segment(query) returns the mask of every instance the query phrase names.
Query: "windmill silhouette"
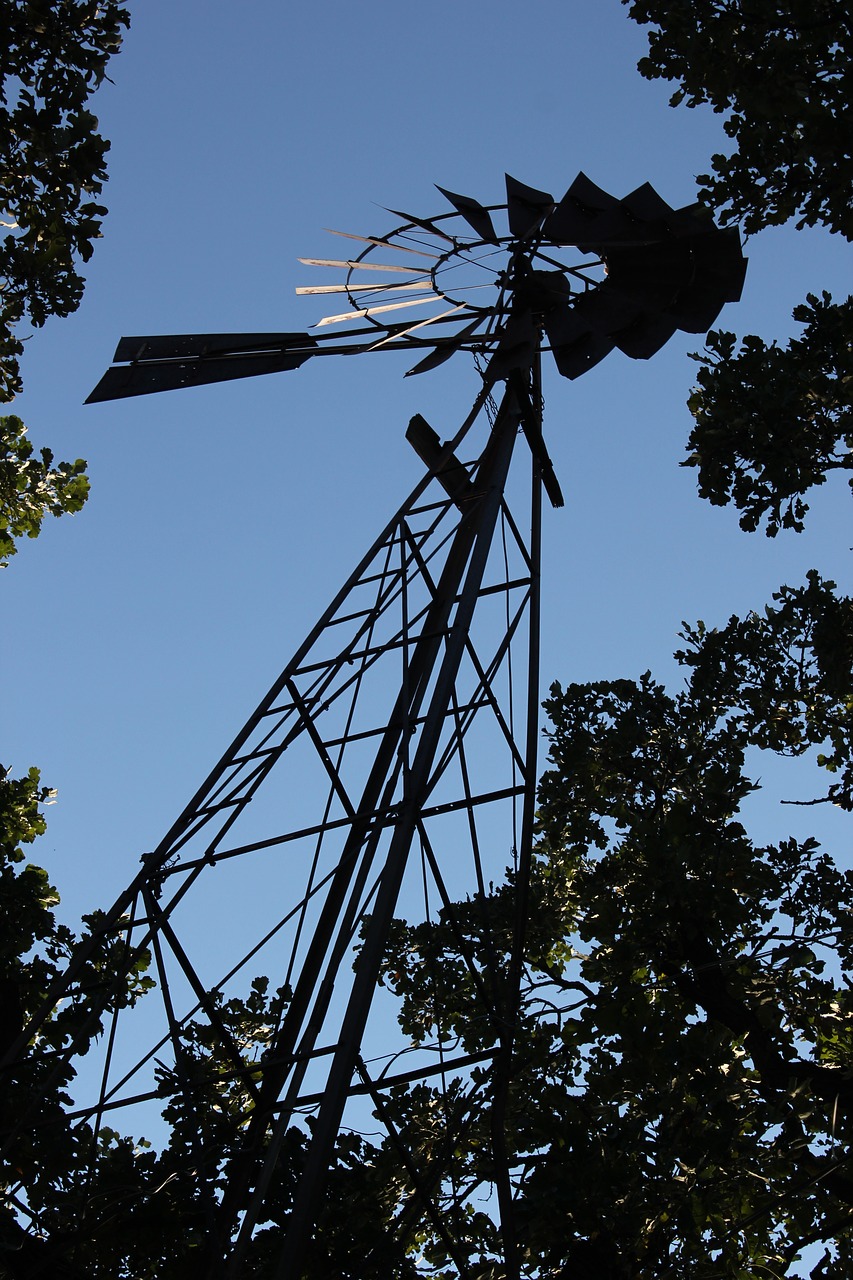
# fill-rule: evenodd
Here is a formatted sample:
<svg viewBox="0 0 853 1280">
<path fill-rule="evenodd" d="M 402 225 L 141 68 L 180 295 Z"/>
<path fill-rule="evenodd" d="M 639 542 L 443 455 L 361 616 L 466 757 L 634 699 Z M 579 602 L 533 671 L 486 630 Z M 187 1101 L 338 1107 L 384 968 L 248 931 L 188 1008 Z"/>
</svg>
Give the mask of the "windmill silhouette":
<svg viewBox="0 0 853 1280">
<path fill-rule="evenodd" d="M 632 358 L 650 358 L 677 329 L 702 334 L 742 288 L 745 266 L 736 232 L 718 230 L 700 205 L 673 210 L 647 183 L 620 201 L 580 174 L 561 201 L 507 176 L 505 204 L 493 206 L 441 189 L 452 211 L 425 219 L 390 210 L 402 224 L 377 238 L 334 232 L 355 248 L 354 257 L 300 261 L 334 274 L 333 282 L 300 287 L 297 293 L 345 305 L 306 333 L 220 334 L 121 338 L 111 367 L 88 399 L 93 402 L 289 370 L 322 356 L 407 350 L 418 375 L 465 351 L 477 359 L 483 386 L 462 422 L 444 439 L 418 414 L 405 432 L 426 470 L 166 835 L 111 910 L 100 917 L 5 1058 L 7 1068 L 34 1054 L 59 1002 L 86 998 L 87 1020 L 58 1059 L 70 1063 L 100 1019 L 103 1062 L 85 1100 L 75 1084 L 75 1118 L 94 1133 L 125 1108 L 162 1109 L 163 1099 L 180 1097 L 198 1125 L 193 1167 L 206 1208 L 205 1276 L 240 1277 L 264 1222 L 294 1127 L 306 1147 L 272 1275 L 300 1277 L 342 1126 L 377 1125 L 397 1152 L 404 1186 L 389 1228 L 404 1245 L 426 1220 L 464 1276 L 464 1248 L 443 1219 L 439 1191 L 444 1171 L 440 1150 L 424 1158 L 396 1124 L 387 1099 L 415 1081 L 450 1081 L 462 1101 L 447 1124 L 444 1147 L 452 1146 L 471 1114 L 489 1112 L 491 1192 L 507 1278 L 523 1274 L 514 1205 L 514 1169 L 501 1133 L 517 1050 L 516 1029 L 523 986 L 539 733 L 539 571 L 542 498 L 564 501 L 543 440 L 541 356 L 550 351 L 560 375 L 575 379 L 616 348 Z M 408 922 L 441 920 L 454 936 L 478 1020 L 477 1048 L 468 1048 L 464 1034 L 399 1029 L 386 961 L 400 911 Z M 232 1142 L 224 1188 L 212 1174 L 210 1093 L 199 1087 L 199 1040 L 216 1047 L 219 1076 L 241 1087 L 247 1108 L 224 1123 Z M 266 1025 L 263 1056 L 249 1064 L 228 1013 L 228 1001 L 259 969 L 271 974 L 281 993 Z M 500 941 L 484 918 L 482 947 L 475 957 L 458 918 L 460 901 L 476 911 L 494 882 L 508 882 L 513 908 Z M 93 994 L 92 967 L 106 947 L 125 979 L 147 961 L 157 989 L 132 1009 L 109 982 Z M 527 459 L 528 481 L 508 483 L 513 452 Z M 10 1142 L 34 1120 L 23 1114 L 6 1137 Z"/>
</svg>

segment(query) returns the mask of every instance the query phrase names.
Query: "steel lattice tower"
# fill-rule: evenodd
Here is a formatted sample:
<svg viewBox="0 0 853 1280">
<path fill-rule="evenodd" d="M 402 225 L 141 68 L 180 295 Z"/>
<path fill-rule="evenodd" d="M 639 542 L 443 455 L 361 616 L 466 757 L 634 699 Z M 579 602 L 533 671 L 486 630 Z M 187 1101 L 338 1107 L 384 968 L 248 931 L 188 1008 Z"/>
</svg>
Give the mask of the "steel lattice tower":
<svg viewBox="0 0 853 1280">
<path fill-rule="evenodd" d="M 445 191 L 454 212 L 427 219 L 410 217 L 387 236 L 346 238 L 362 246 L 356 259 L 304 259 L 345 279 L 298 293 L 343 295 L 352 309 L 320 320 L 320 336 L 301 333 L 124 338 L 92 401 L 296 368 L 311 357 L 403 349 L 419 356 L 412 373 L 426 372 L 461 350 L 479 358 L 484 384 L 469 412 L 445 442 L 420 415 L 405 433 L 425 466 L 423 478 L 380 534 L 157 848 L 113 907 L 97 920 L 3 1061 L 8 1072 L 37 1062 L 44 1088 L 68 1071 L 100 1025 L 101 1068 L 77 1074 L 73 1115 L 95 1148 L 98 1132 L 131 1106 L 150 1119 L 176 1098 L 193 1125 L 192 1171 L 205 1223 L 204 1276 L 239 1278 L 270 1205 L 294 1128 L 306 1149 L 273 1274 L 299 1278 L 339 1135 L 369 1114 L 397 1155 L 404 1185 L 390 1229 L 404 1243 L 425 1220 L 465 1275 L 461 1246 L 443 1221 L 437 1191 L 445 1171 L 441 1145 L 426 1158 L 401 1134 L 388 1101 L 396 1091 L 425 1080 L 453 1081 L 456 1112 L 443 1145 L 462 1140 L 468 1115 L 489 1113 L 492 1212 L 499 1225 L 506 1277 L 522 1274 L 512 1195 L 515 1173 L 503 1136 L 523 978 L 539 735 L 539 573 L 542 499 L 563 503 L 542 436 L 541 353 L 552 351 L 559 373 L 574 379 L 616 348 L 647 359 L 678 329 L 704 333 L 726 301 L 738 298 L 745 268 L 736 234 L 718 231 L 696 206 L 674 211 L 647 185 L 617 201 L 580 174 L 561 201 L 507 177 L 507 204 L 489 207 Z M 410 924 L 441 919 L 454 937 L 474 993 L 479 1049 L 466 1051 L 464 1035 L 424 1037 L 397 1027 L 399 1008 L 381 984 L 399 914 Z M 262 1057 L 248 1060 L 228 1004 L 259 971 L 270 975 L 280 995 L 265 1007 Z M 500 942 L 485 929 L 482 955 L 467 953 L 459 902 L 475 913 L 492 883 L 511 887 L 511 916 Z M 82 1009 L 75 1033 L 58 1049 L 44 1048 L 58 1006 Z M 137 1003 L 120 994 L 146 962 L 157 989 Z M 15 1118 L 7 1146 L 38 1121 L 33 1111 Z M 230 1150 L 224 1187 L 219 1162 L 224 1141 Z M 119 977 L 93 984 L 93 974 L 108 970 Z M 225 1096 L 243 1104 L 229 1117 Z"/>
</svg>

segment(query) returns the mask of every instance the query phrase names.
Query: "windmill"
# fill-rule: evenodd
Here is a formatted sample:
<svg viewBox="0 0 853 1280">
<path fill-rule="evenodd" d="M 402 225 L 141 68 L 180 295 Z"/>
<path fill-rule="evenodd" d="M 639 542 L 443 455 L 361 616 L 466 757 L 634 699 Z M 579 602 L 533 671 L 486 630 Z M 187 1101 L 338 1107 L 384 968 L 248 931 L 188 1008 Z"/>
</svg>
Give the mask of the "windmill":
<svg viewBox="0 0 853 1280">
<path fill-rule="evenodd" d="M 542 499 L 564 501 L 542 436 L 542 356 L 550 353 L 560 375 L 575 379 L 617 348 L 632 358 L 650 358 L 678 330 L 703 334 L 742 287 L 745 266 L 736 232 L 719 231 L 699 205 L 674 210 L 647 184 L 618 200 L 580 174 L 560 201 L 507 176 L 505 204 L 490 206 L 440 188 L 451 210 L 428 219 L 393 210 L 397 229 L 375 238 L 334 231 L 350 256 L 300 260 L 327 280 L 296 291 L 335 306 L 311 332 L 125 337 L 89 403 L 296 369 L 313 358 L 393 351 L 411 353 L 410 375 L 426 373 L 462 351 L 477 360 L 483 384 L 471 408 L 445 439 L 419 414 L 405 432 L 426 470 L 173 825 L 113 907 L 98 920 L 3 1061 L 9 1071 L 37 1058 L 45 1078 L 65 1071 L 100 1028 L 102 1068 L 77 1075 L 73 1116 L 91 1143 L 126 1108 L 171 1109 L 192 1128 L 185 1169 L 203 1217 L 202 1271 L 210 1279 L 251 1275 L 257 1240 L 275 1224 L 267 1275 L 301 1277 L 342 1133 L 377 1124 L 398 1162 L 401 1185 L 386 1230 L 404 1251 L 425 1222 L 461 1276 L 466 1275 L 464 1224 L 472 1188 L 442 1196 L 450 1155 L 474 1117 L 487 1116 L 489 1205 L 502 1271 L 508 1279 L 525 1274 L 514 1205 L 517 1169 L 505 1139 L 505 1116 L 517 1061 L 533 839 L 539 717 L 539 566 Z M 451 937 L 477 1029 L 476 1047 L 438 1005 L 422 1027 L 387 992 L 405 992 L 406 975 L 389 971 L 400 914 Z M 415 1143 L 392 1100 L 423 1081 L 440 1082 L 445 1118 L 437 1140 Z M 263 1054 L 249 1063 L 228 1002 L 260 969 L 272 975 L 279 994 L 265 1003 L 256 987 Z M 61 1001 L 80 1012 L 73 1032 L 57 1047 L 44 1033 Z M 510 906 L 500 934 L 484 912 L 488 885 L 504 881 Z M 145 964 L 157 990 L 138 1002 L 126 993 Z M 35 1110 L 14 1117 L 7 1145 L 36 1123 Z M 524 486 L 509 477 L 514 452 L 529 464 Z M 476 949 L 459 916 L 464 910 L 479 924 Z M 389 1051 L 382 1041 L 399 1020 L 404 1031 Z M 283 1194 L 284 1168 L 294 1185 Z"/>
</svg>

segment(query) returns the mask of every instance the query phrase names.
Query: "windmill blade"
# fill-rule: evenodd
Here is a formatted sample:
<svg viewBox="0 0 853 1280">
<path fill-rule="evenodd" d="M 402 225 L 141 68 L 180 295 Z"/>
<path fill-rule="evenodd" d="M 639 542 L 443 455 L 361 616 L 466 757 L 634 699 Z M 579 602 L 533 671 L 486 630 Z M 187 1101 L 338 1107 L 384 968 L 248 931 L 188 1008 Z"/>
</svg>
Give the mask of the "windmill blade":
<svg viewBox="0 0 853 1280">
<path fill-rule="evenodd" d="M 478 327 L 483 322 L 479 316 L 475 321 L 468 325 L 451 338 L 436 344 L 432 351 L 414 366 L 406 372 L 405 377 L 414 376 L 431 370 L 441 365 L 459 350 L 468 339 L 472 337 Z"/>
<path fill-rule="evenodd" d="M 378 306 L 365 308 L 323 318 L 313 327 L 318 328 L 328 325 L 384 313 L 433 301 L 440 300 L 441 295 L 433 293 L 420 298 L 411 299 Z"/>
<path fill-rule="evenodd" d="M 388 212 L 392 213 L 397 217 L 404 219 L 407 223 L 418 226 L 432 234 L 452 244 L 456 243 L 452 237 L 434 225 L 432 220 L 418 218 L 406 212 L 388 208 L 381 206 Z"/>
<path fill-rule="evenodd" d="M 580 321 L 593 333 L 611 336 L 634 323 L 643 312 L 643 305 L 633 298 L 626 296 L 607 279 L 597 288 L 578 298 L 569 314 L 576 322 Z"/>
<path fill-rule="evenodd" d="M 668 226 L 672 233 L 677 236 L 685 235 L 694 236 L 702 232 L 713 232 L 719 230 L 714 223 L 712 211 L 709 206 L 695 202 L 677 209 L 673 210 L 668 219 Z"/>
<path fill-rule="evenodd" d="M 580 171 L 568 189 L 567 195 L 571 195 L 575 202 L 592 212 L 600 212 L 614 209 L 620 205 L 619 199 L 606 191 L 591 180 L 586 174 Z"/>
<path fill-rule="evenodd" d="M 544 218 L 555 209 L 555 200 L 550 194 L 525 185 L 507 174 L 505 176 L 509 227 L 512 235 L 520 239 L 525 239 L 540 226 Z"/>
<path fill-rule="evenodd" d="M 297 368 L 313 355 L 318 348 L 315 339 L 304 333 L 275 334 L 165 335 L 160 336 L 122 338 L 116 350 L 115 360 L 131 362 L 121 367 L 110 368 L 87 398 L 87 404 L 289 370 Z"/>
<path fill-rule="evenodd" d="M 603 322 L 606 317 L 594 315 L 586 316 L 580 304 L 586 304 L 596 295 L 592 292 L 580 298 L 572 307 L 555 309 L 544 317 L 544 326 L 558 370 L 564 377 L 574 380 L 603 359 L 613 348 L 616 342 L 595 321 Z M 632 316 L 623 316 L 623 325 L 628 323 Z"/>
<path fill-rule="evenodd" d="M 746 260 L 742 255 L 738 233 L 734 231 L 720 231 L 697 220 L 698 232 L 692 236 L 683 235 L 634 249 L 612 248 L 605 253 L 608 269 L 607 285 L 648 307 L 666 314 L 681 330 L 692 333 L 706 333 L 726 302 L 739 300 L 745 276 Z"/>
<path fill-rule="evenodd" d="M 431 276 L 422 276 L 416 280 L 401 284 L 357 284 L 352 283 L 320 286 L 306 286 L 296 287 L 295 292 L 299 296 L 332 294 L 339 293 L 362 293 L 371 291 L 384 293 L 393 292 L 431 289 Z"/>
<path fill-rule="evenodd" d="M 363 243 L 371 244 L 398 252 L 402 252 L 437 260 L 439 255 L 393 243 L 386 239 L 361 236 L 351 233 L 347 233 L 329 228 L 324 228 L 328 233 L 342 237 L 353 239 Z"/>
<path fill-rule="evenodd" d="M 748 261 L 743 255 L 738 231 L 734 228 L 715 229 L 702 232 L 691 240 L 691 247 L 694 259 L 696 280 L 704 284 L 716 286 L 726 302 L 735 302 L 740 300 L 744 283 Z"/>
<path fill-rule="evenodd" d="M 449 307 L 447 311 L 439 311 L 437 315 L 429 316 L 424 320 L 418 320 L 418 323 L 407 325 L 405 329 L 392 329 L 387 336 L 372 344 L 367 351 L 376 351 L 380 347 L 384 347 L 389 342 L 396 342 L 401 338 L 405 338 L 417 329 L 424 329 L 427 325 L 436 324 L 450 316 L 455 316 L 461 311 L 468 311 L 464 302 L 457 302 L 455 306 Z M 457 334 L 457 338 L 473 333 L 483 324 L 486 315 L 482 313 Z M 488 284 L 465 284 L 463 289 L 482 289 L 489 288 Z"/>
<path fill-rule="evenodd" d="M 654 222 L 667 223 L 673 213 L 672 207 L 665 201 L 649 183 L 645 182 L 621 200 L 621 205 L 634 218 L 643 222 Z"/>
<path fill-rule="evenodd" d="M 422 328 L 441 321 L 465 309 L 464 304 L 458 304 L 436 315 L 401 329 L 395 329 L 384 338 L 370 346 L 368 350 L 375 350 L 393 341 L 398 340 Z M 480 324 L 479 316 L 474 325 Z"/>
<path fill-rule="evenodd" d="M 714 324 L 726 301 L 719 289 L 693 285 L 671 304 L 664 313 L 675 322 L 677 328 L 690 334 L 705 334 Z"/>
<path fill-rule="evenodd" d="M 480 238 L 484 241 L 498 245 L 499 241 L 494 229 L 489 212 L 479 202 L 472 198 L 451 192 L 437 185 L 437 188 L 469 224 Z"/>
<path fill-rule="evenodd" d="M 693 259 L 687 241 L 671 239 L 648 245 L 612 248 L 606 251 L 607 285 L 646 308 L 665 310 L 672 304 L 693 276 Z"/>
<path fill-rule="evenodd" d="M 404 274 L 411 276 L 413 268 L 396 264 L 383 264 L 353 260 L 333 260 L 306 258 L 298 258 L 299 262 L 305 265 L 334 267 L 341 269 L 356 269 L 397 273 Z"/>
<path fill-rule="evenodd" d="M 674 334 L 677 328 L 675 321 L 666 315 L 642 315 L 624 329 L 616 332 L 612 335 L 619 350 L 633 359 L 648 359 L 664 346 Z"/>
<path fill-rule="evenodd" d="M 569 187 L 565 195 L 544 223 L 543 233 L 552 243 L 577 245 L 586 251 L 611 242 L 636 243 L 648 235 L 641 223 L 624 208 L 622 202 L 599 187 L 581 171 Z"/>
<path fill-rule="evenodd" d="M 604 359 L 613 349 L 615 345 L 614 340 L 603 335 L 595 335 L 588 332 L 574 342 L 561 346 L 552 346 L 552 352 L 559 372 L 568 379 L 575 380 Z"/>
<path fill-rule="evenodd" d="M 453 356 L 459 348 L 457 342 L 451 340 L 445 345 L 436 345 L 430 353 L 405 373 L 405 377 L 415 376 L 432 370 L 438 367 Z"/>
</svg>

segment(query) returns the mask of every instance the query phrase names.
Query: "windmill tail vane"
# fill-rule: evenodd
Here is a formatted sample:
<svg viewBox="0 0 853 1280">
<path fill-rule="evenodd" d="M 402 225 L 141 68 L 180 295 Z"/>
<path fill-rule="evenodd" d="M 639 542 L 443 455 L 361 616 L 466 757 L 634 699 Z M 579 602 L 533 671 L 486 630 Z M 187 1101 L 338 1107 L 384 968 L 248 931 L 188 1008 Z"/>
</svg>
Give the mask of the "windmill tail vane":
<svg viewBox="0 0 853 1280">
<path fill-rule="evenodd" d="M 90 403 L 295 369 L 320 356 L 402 351 L 420 374 L 465 351 L 482 363 L 483 386 L 461 424 L 445 438 L 420 414 L 412 416 L 405 435 L 426 469 L 112 909 L 98 916 L 2 1060 L 8 1098 L 3 1137 L 5 1159 L 17 1168 L 16 1227 L 39 1252 L 55 1227 L 70 1265 L 81 1275 L 152 1196 L 162 1208 L 160 1250 L 210 1280 L 259 1275 L 297 1280 L 343 1271 L 357 1255 L 364 1278 L 394 1274 L 421 1248 L 463 1278 L 473 1252 L 509 1280 L 538 1273 L 521 1246 L 527 1152 L 517 1116 L 534 1016 L 525 1007 L 538 749 L 541 507 L 564 502 L 542 433 L 542 356 L 550 353 L 559 373 L 573 380 L 613 351 L 648 359 L 677 329 L 702 333 L 741 289 L 745 267 L 736 233 L 718 230 L 697 205 L 674 210 L 647 184 L 618 200 L 580 174 L 560 200 L 507 176 L 505 204 L 491 206 L 440 188 L 451 210 L 428 218 L 402 213 L 394 231 L 373 237 L 335 231 L 352 255 L 302 261 L 331 277 L 297 292 L 335 307 L 308 332 L 125 337 Z M 76 1152 L 78 1178 L 48 1202 L 24 1169 L 58 1141 Z M 118 1187 L 114 1173 L 118 1123 L 163 1137 Z M 535 1016 L 537 1035 L 555 1034 L 543 1000 Z M 507 484 L 514 453 L 524 458 L 525 481 Z M 334 1207 L 341 1197 L 354 1207 L 346 1222 Z"/>
</svg>

